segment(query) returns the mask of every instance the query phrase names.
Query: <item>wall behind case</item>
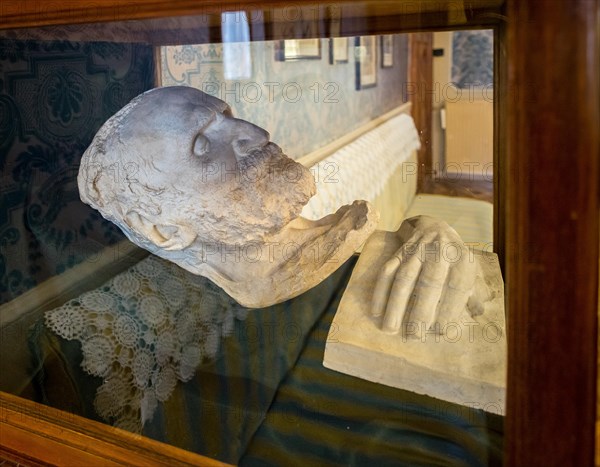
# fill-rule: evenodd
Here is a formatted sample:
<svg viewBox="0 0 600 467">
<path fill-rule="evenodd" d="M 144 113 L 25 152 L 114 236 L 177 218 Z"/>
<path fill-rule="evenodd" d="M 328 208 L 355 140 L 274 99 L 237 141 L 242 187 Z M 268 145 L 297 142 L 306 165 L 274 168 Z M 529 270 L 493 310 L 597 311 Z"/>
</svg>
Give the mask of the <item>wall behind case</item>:
<svg viewBox="0 0 600 467">
<path fill-rule="evenodd" d="M 2 39 L 0 43 L 0 171 L 2 179 L 0 191 L 0 303 L 7 302 L 45 280 L 82 261 L 93 261 L 102 248 L 125 238 L 118 229 L 80 201 L 76 181 L 80 158 L 101 125 L 132 98 L 153 86 L 154 69 L 152 47 L 143 45 L 97 42 L 45 41 Z"/>
<path fill-rule="evenodd" d="M 297 159 L 317 149 L 405 102 L 411 88 L 407 84 L 408 46 L 407 35 L 394 35 L 393 67 L 382 69 L 380 38 L 376 40 L 377 68 L 377 81 L 375 87 L 356 91 L 356 51 L 353 38 L 348 38 L 348 61 L 330 64 L 329 39 L 320 39 L 320 58 L 276 61 L 277 41 L 255 42 L 244 44 L 210 44 L 161 47 L 161 67 L 162 85 L 186 85 L 198 88 L 225 100 L 233 109 L 234 116 L 247 120 L 268 130 L 272 141 L 278 144 L 288 156 Z M 228 52 L 235 50 L 235 60 L 228 60 Z M 241 78 L 226 80 L 227 76 L 237 75 Z M 250 64 L 248 70 L 242 65 L 248 59 Z"/>
</svg>

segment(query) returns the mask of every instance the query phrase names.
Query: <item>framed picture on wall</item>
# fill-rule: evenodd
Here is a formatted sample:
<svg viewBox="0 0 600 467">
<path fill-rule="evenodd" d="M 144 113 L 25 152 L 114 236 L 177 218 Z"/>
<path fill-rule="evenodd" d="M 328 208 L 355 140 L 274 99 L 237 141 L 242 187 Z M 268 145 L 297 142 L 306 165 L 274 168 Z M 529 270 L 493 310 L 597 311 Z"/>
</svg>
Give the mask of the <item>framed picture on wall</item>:
<svg viewBox="0 0 600 467">
<path fill-rule="evenodd" d="M 349 59 L 349 42 L 348 38 L 330 38 L 329 41 L 329 56 L 330 64 L 343 63 L 348 63 Z"/>
<path fill-rule="evenodd" d="M 275 47 L 275 59 L 278 61 L 288 61 L 308 59 L 321 59 L 321 41 L 318 39 L 306 39 L 284 40 L 277 41 Z"/>
<path fill-rule="evenodd" d="M 376 86 L 377 78 L 377 57 L 376 36 L 364 36 L 355 38 L 356 83 L 356 89 L 360 90 Z"/>
<path fill-rule="evenodd" d="M 391 68 L 393 65 L 393 35 L 389 34 L 390 35 L 384 35 L 380 36 L 381 48 L 381 68 Z"/>
</svg>

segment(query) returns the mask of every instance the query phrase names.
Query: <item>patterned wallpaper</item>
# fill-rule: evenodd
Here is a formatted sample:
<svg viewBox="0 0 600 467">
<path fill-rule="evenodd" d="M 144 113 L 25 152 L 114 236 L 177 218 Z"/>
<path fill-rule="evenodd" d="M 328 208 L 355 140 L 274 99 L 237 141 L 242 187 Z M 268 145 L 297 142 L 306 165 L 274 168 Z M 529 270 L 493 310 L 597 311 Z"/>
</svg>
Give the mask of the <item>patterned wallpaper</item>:
<svg viewBox="0 0 600 467">
<path fill-rule="evenodd" d="M 452 80 L 459 88 L 468 88 L 471 86 L 486 86 L 493 83 L 493 30 L 468 30 L 466 31 L 458 31 L 453 33 Z"/>
<path fill-rule="evenodd" d="M 97 252 L 106 245 L 115 243 L 124 237 L 118 229 L 80 201 L 76 181 L 80 157 L 103 122 L 135 96 L 153 85 L 153 54 L 150 46 L 114 43 L 90 43 L 63 41 L 44 41 L 1 39 L 0 47 L 0 304 L 9 301 L 30 288 L 82 261 L 93 261 Z"/>
<path fill-rule="evenodd" d="M 328 39 L 320 39 L 321 58 L 290 61 L 275 61 L 276 41 L 218 45 L 214 44 L 163 47 L 161 55 L 162 85 L 190 85 L 221 98 L 229 103 L 236 117 L 245 119 L 268 130 L 273 141 L 282 147 L 289 156 L 296 159 L 340 137 L 349 131 L 399 105 L 406 100 L 404 86 L 407 68 L 407 36 L 395 35 L 393 67 L 383 69 L 380 65 L 380 44 L 377 40 L 377 86 L 359 91 L 355 89 L 355 59 L 353 38 L 349 39 L 349 62 L 330 64 Z"/>
</svg>

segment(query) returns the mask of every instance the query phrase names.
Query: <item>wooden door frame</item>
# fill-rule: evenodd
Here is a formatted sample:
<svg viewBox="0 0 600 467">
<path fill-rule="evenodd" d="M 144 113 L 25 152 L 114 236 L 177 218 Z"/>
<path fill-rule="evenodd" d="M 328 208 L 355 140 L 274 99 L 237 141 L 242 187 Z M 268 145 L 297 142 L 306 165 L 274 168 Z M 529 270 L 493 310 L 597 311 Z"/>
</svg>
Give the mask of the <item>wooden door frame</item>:
<svg viewBox="0 0 600 467">
<path fill-rule="evenodd" d="M 493 27 L 496 31 L 495 122 L 495 174 L 499 174 L 496 192 L 496 241 L 503 261 L 507 294 L 509 361 L 505 446 L 507 465 L 591 465 L 594 457 L 594 427 L 596 404 L 596 344 L 598 301 L 598 204 L 599 183 L 598 100 L 599 76 L 597 26 L 600 0 L 542 1 L 531 0 L 483 1 L 466 0 L 462 2 L 445 1 L 421 3 L 404 2 L 339 3 L 339 16 L 349 19 L 342 24 L 341 36 Z M 130 0 L 124 4 L 116 0 L 101 0 L 91 3 L 69 0 L 53 2 L 41 13 L 41 2 L 5 0 L 0 6 L 0 24 L 7 28 L 54 24 L 151 18 L 205 13 L 210 9 L 240 8 L 244 2 L 229 0 L 198 2 L 187 0 Z M 289 6 L 289 1 L 252 2 L 252 11 Z M 298 0 L 295 6 L 314 10 L 316 2 Z M 293 38 L 297 27 L 284 38 Z M 456 14 L 457 3 L 464 7 Z"/>
<path fill-rule="evenodd" d="M 433 93 L 433 33 L 429 32 L 411 33 L 409 41 L 409 60 L 407 88 L 410 92 L 413 102 L 412 115 L 421 140 L 421 146 L 417 155 L 418 166 L 417 173 L 417 192 L 421 192 L 429 177 L 433 175 L 432 147 Z M 427 46 L 428 50 L 422 48 Z"/>
</svg>

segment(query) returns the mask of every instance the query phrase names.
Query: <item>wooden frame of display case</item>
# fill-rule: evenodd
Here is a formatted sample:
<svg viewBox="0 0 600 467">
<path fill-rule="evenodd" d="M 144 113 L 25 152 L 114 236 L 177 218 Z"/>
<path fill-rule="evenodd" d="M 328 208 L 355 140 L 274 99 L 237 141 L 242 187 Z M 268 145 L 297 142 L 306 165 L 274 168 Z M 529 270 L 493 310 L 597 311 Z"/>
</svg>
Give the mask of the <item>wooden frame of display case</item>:
<svg viewBox="0 0 600 467">
<path fill-rule="evenodd" d="M 92 2 L 65 0 L 58 2 L 4 0 L 0 5 L 0 24 L 5 28 L 172 17 L 206 13 L 209 19 L 202 33 L 190 26 L 189 38 L 219 41 L 219 12 L 243 9 L 269 27 L 254 31 L 254 40 L 332 36 L 328 21 L 336 22 L 335 35 L 350 37 L 371 34 L 478 28 L 486 27 L 495 29 L 495 170 L 495 241 L 505 274 L 509 335 L 508 384 L 505 432 L 505 463 L 509 465 L 590 465 L 594 458 L 595 438 L 598 289 L 599 203 L 599 100 L 600 78 L 598 30 L 600 0 L 574 0 L 570 2 L 522 0 L 490 0 L 474 1 L 424 0 L 420 2 L 343 2 L 324 5 L 306 1 L 295 1 L 296 16 L 292 22 L 281 13 L 293 6 L 283 1 L 246 2 L 223 0 L 215 2 L 144 0 L 96 0 Z M 50 461 L 40 449 L 31 451 L 30 438 L 37 443 L 54 443 L 52 450 L 85 450 L 87 445 L 64 442 L 49 433 L 65 424 L 58 412 L 45 407 L 44 426 L 22 423 L 16 428 L 13 422 L 22 413 L 25 420 L 38 410 L 34 403 L 8 396 L 0 398 L 1 421 L 0 434 L 1 453 L 30 464 Z M 170 30 L 158 26 L 149 32 L 143 24 L 128 24 L 131 34 L 157 44 L 169 40 Z M 96 444 L 110 427 L 87 430 L 87 422 L 72 416 L 68 428 Z M 123 442 L 104 445 L 106 450 L 128 449 L 138 453 L 149 441 L 113 432 L 112 437 L 124 436 Z M 172 448 L 166 446 L 155 462 L 174 456 Z"/>
<path fill-rule="evenodd" d="M 15 465 L 35 466 L 40 465 L 67 465 L 93 467 L 103 467 L 123 465 L 140 466 L 196 466 L 200 465 L 212 467 L 229 465 L 138 435 L 75 415 L 4 393 L 0 393 L 0 459 L 11 462 Z"/>
</svg>

